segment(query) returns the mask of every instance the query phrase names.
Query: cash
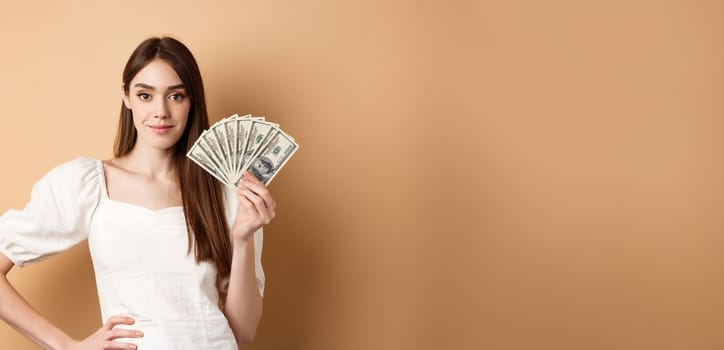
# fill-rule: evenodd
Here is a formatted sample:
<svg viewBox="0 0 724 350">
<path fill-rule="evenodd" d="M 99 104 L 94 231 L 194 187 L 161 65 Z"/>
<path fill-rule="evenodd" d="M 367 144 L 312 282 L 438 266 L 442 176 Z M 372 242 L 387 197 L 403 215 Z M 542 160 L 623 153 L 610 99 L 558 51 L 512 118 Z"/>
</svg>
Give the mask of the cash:
<svg viewBox="0 0 724 350">
<path fill-rule="evenodd" d="M 299 148 L 294 138 L 283 131 L 278 124 L 266 121 L 264 117 L 254 117 L 250 115 L 241 116 L 234 114 L 215 123 L 198 138 L 187 153 L 187 157 L 226 186 L 237 187 L 246 169 L 267 186 Z"/>
</svg>

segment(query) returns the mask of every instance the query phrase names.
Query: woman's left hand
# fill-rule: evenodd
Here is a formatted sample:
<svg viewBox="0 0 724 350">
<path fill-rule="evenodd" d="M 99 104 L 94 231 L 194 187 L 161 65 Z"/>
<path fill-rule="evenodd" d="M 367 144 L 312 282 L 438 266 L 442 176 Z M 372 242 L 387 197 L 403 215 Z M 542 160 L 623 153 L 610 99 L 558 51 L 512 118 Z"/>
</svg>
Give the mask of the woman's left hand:
<svg viewBox="0 0 724 350">
<path fill-rule="evenodd" d="M 275 210 L 276 204 L 266 186 L 256 178 L 249 172 L 245 170 L 244 177 L 239 183 L 236 195 L 239 203 L 234 226 L 232 230 L 232 238 L 235 240 L 249 240 L 258 229 L 267 224 L 275 217 Z"/>
</svg>

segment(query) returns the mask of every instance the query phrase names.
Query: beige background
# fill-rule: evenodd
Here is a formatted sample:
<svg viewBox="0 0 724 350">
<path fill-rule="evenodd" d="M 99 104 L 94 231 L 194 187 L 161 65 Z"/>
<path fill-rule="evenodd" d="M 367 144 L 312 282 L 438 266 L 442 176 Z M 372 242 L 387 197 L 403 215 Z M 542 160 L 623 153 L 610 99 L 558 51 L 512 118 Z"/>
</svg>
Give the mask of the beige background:
<svg viewBox="0 0 724 350">
<path fill-rule="evenodd" d="M 205 80 L 211 117 L 216 120 L 236 112 L 265 115 L 293 134 L 303 147 L 270 187 L 279 204 L 278 217 L 267 229 L 263 262 L 268 277 L 265 311 L 253 349 L 724 349 L 723 165 L 724 7 L 719 1 L 480 1 L 474 2 L 392 1 L 4 1 L 0 15 L 0 158 L 2 162 L 0 210 L 24 206 L 33 183 L 52 167 L 81 155 L 109 158 L 120 104 L 120 71 L 135 45 L 150 35 L 170 34 L 184 41 L 196 54 Z M 88 335 L 101 324 L 87 246 L 81 245 L 44 263 L 11 272 L 10 279 L 38 310 L 76 338 Z M 35 349 L 4 324 L 0 326 L 0 349 Z"/>
</svg>

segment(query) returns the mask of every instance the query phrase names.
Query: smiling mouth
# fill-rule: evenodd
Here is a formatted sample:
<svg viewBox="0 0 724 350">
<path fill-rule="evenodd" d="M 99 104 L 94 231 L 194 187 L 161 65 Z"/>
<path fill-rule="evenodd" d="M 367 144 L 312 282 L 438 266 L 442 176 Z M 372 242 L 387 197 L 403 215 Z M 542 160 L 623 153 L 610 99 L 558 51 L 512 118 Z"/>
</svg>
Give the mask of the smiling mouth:
<svg viewBox="0 0 724 350">
<path fill-rule="evenodd" d="M 156 126 L 148 126 L 151 130 L 154 133 L 158 135 L 164 135 L 169 134 L 173 131 L 171 129 L 175 126 L 171 125 L 158 125 Z"/>
</svg>

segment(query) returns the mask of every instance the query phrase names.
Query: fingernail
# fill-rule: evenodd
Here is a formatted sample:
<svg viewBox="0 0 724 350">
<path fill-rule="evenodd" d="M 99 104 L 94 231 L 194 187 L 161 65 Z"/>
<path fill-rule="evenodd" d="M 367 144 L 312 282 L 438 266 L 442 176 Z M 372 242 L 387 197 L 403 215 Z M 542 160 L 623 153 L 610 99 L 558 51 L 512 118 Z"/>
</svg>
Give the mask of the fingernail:
<svg viewBox="0 0 724 350">
<path fill-rule="evenodd" d="M 136 336 L 142 337 L 143 335 L 143 333 L 139 331 L 137 331 L 136 334 Z"/>
</svg>

